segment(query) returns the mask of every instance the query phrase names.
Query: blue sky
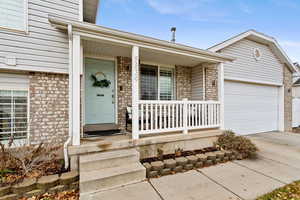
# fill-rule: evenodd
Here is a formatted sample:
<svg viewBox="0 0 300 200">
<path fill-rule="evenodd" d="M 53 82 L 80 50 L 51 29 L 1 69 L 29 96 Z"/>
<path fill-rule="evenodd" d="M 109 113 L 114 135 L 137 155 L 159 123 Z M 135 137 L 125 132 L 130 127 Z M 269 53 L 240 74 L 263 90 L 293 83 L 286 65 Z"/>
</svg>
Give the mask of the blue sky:
<svg viewBox="0 0 300 200">
<path fill-rule="evenodd" d="M 176 25 L 177 31 L 176 42 L 204 49 L 249 29 L 254 29 L 269 35 L 275 37 L 293 61 L 300 61 L 300 0 L 100 0 L 100 9 L 98 9 L 97 24 L 108 27 L 149 36 L 165 40 L 171 40 L 170 28 Z"/>
</svg>

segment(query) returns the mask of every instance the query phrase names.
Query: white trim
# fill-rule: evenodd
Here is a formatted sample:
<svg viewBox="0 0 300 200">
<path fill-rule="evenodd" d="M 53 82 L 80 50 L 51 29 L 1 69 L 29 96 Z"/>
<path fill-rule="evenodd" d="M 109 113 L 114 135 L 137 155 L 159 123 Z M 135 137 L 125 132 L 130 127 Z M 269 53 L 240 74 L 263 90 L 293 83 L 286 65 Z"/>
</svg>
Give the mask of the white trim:
<svg viewBox="0 0 300 200">
<path fill-rule="evenodd" d="M 256 61 L 259 61 L 263 55 L 260 49 L 258 48 L 254 48 L 253 51 L 253 56 Z M 258 51 L 259 55 L 260 56 L 256 56 L 256 51 Z"/>
<path fill-rule="evenodd" d="M 203 83 L 203 91 L 202 94 L 203 92 L 202 96 L 204 97 L 201 99 L 205 101 L 206 99 L 206 69 L 203 65 L 202 68 L 203 72 L 202 70 L 203 75 L 203 79 L 202 77 L 203 81 L 202 79 Z"/>
<path fill-rule="evenodd" d="M 23 28 L 21 29 L 16 28 L 12 28 L 8 26 L 0 26 L 0 29 L 3 30 L 14 32 L 28 34 L 28 29 L 29 31 L 28 24 L 29 19 L 28 14 L 28 9 L 29 11 L 28 4 L 28 0 L 23 0 L 24 6 L 24 11 L 23 9 L 24 15 L 24 21 Z"/>
<path fill-rule="evenodd" d="M 278 119 L 278 130 L 283 132 L 285 128 L 285 123 L 284 106 L 284 90 L 285 86 L 282 86 L 278 88 L 278 116 L 279 114 Z"/>
<path fill-rule="evenodd" d="M 132 49 L 132 139 L 137 140 L 135 139 L 139 139 L 139 110 L 138 106 L 139 108 L 138 102 L 139 104 L 139 67 L 139 47 L 137 46 L 133 46 Z"/>
<path fill-rule="evenodd" d="M 220 128 L 223 129 L 225 128 L 224 119 L 224 87 L 224 65 L 223 63 L 219 63 L 217 68 L 218 70 L 218 100 L 220 103 Z"/>
<path fill-rule="evenodd" d="M 144 65 L 159 66 L 163 68 L 170 68 L 175 69 L 176 66 L 174 65 L 161 64 L 161 63 L 154 62 L 140 61 L 140 64 L 143 65 Z"/>
<path fill-rule="evenodd" d="M 282 83 L 278 83 L 266 81 L 253 80 L 253 79 L 238 78 L 225 76 L 225 80 L 234 81 L 240 82 L 251 83 L 257 84 L 268 85 L 276 86 L 280 86 L 284 85 Z"/>
<path fill-rule="evenodd" d="M 84 54 L 84 59 L 86 58 L 90 58 L 94 59 L 103 60 L 113 61 L 115 65 L 114 69 L 114 73 L 115 79 L 114 77 L 115 87 L 114 91 L 115 101 L 114 99 L 115 107 L 115 124 L 118 124 L 118 79 L 118 67 L 117 58 L 115 57 L 104 56 L 100 56 L 89 54 Z M 83 116 L 83 125 L 87 125 L 85 123 L 85 67 L 86 69 L 85 62 L 84 63 L 84 72 L 82 78 L 83 76 L 83 89 L 82 93 L 83 95 L 82 104 L 83 112 L 82 110 Z"/>
<path fill-rule="evenodd" d="M 83 22 L 83 0 L 79 0 L 79 6 L 78 4 L 79 8 L 79 21 Z"/>
</svg>

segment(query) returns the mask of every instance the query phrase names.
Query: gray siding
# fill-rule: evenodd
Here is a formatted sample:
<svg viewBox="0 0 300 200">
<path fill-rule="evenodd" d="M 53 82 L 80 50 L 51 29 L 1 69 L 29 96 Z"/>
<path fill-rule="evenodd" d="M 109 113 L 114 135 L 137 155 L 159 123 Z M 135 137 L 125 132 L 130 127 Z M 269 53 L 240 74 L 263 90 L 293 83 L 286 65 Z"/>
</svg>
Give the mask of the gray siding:
<svg viewBox="0 0 300 200">
<path fill-rule="evenodd" d="M 203 100 L 203 68 L 202 66 L 192 67 L 192 76 L 191 80 L 192 88 L 192 100 Z"/>
<path fill-rule="evenodd" d="M 0 28 L 0 68 L 11 69 L 51 72 L 66 73 L 68 70 L 68 40 L 66 32 L 53 28 L 48 20 L 48 14 L 60 15 L 60 16 L 77 20 L 79 19 L 79 0 L 28 0 L 28 34 L 2 30 Z M 17 58 L 17 66 L 7 66 L 5 63 L 5 56 L 13 56 Z"/>
<path fill-rule="evenodd" d="M 221 50 L 222 53 L 232 56 L 237 59 L 231 63 L 226 63 L 224 67 L 225 78 L 246 79 L 255 81 L 260 82 L 269 82 L 281 84 L 283 83 L 283 65 L 268 46 L 263 44 L 258 43 L 247 39 L 243 39 Z M 261 60 L 255 60 L 253 54 L 254 48 L 259 48 L 262 54 Z"/>
</svg>

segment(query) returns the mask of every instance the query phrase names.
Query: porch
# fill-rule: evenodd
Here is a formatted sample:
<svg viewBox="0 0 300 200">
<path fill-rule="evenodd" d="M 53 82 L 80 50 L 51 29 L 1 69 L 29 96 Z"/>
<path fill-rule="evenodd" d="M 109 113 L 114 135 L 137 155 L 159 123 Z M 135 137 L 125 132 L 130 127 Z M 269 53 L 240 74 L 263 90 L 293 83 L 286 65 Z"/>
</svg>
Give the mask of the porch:
<svg viewBox="0 0 300 200">
<path fill-rule="evenodd" d="M 73 145 L 81 145 L 81 139 L 84 135 L 82 127 L 86 124 L 99 124 L 92 120 L 98 117 L 92 117 L 87 121 L 87 111 L 97 113 L 102 118 L 102 123 L 110 123 L 118 125 L 124 131 L 129 118 L 132 127 L 129 134 L 133 140 L 138 140 L 142 136 L 157 135 L 174 132 L 186 135 L 193 130 L 222 129 L 224 119 L 223 99 L 224 93 L 223 89 L 224 79 L 223 63 L 234 59 L 233 58 L 204 50 L 134 34 L 86 23 L 79 22 L 53 17 L 48 17 L 52 24 L 60 28 L 68 30 L 70 39 L 70 51 L 72 64 L 70 70 L 70 127 Z M 107 87 L 97 87 L 91 82 L 91 75 L 101 75 L 97 81 L 105 80 Z M 93 94 L 87 98 L 88 93 Z M 97 63 L 100 59 L 101 64 Z"/>
</svg>

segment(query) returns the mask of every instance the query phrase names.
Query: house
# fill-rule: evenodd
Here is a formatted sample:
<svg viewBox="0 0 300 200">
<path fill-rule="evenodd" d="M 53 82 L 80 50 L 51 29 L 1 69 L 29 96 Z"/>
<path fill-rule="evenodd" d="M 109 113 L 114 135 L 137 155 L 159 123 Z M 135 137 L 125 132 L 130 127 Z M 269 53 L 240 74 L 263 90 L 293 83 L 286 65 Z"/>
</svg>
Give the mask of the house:
<svg viewBox="0 0 300 200">
<path fill-rule="evenodd" d="M 232 56 L 236 58 L 233 62 L 224 63 L 224 119 L 225 129 L 231 129 L 240 134 L 250 134 L 271 131 L 292 131 L 292 86 L 293 74 L 296 70 L 293 64 L 286 54 L 275 39 L 271 37 L 253 30 L 249 30 L 212 47 L 208 50 Z"/>
<path fill-rule="evenodd" d="M 263 62 L 266 58 L 271 59 L 270 65 L 260 65 L 260 69 L 267 76 L 259 76 L 258 67 L 242 59 L 235 62 L 235 56 L 225 55 L 238 41 L 225 48 L 205 50 L 100 26 L 94 24 L 99 0 L 19 0 L 12 2 L 0 2 L 0 87 L 0 114 L 1 124 L 0 129 L 1 141 L 5 143 L 12 135 L 16 141 L 24 141 L 30 144 L 37 144 L 41 142 L 63 143 L 66 167 L 71 163 L 71 169 L 80 169 L 80 190 L 83 200 L 84 194 L 113 186 L 139 181 L 145 178 L 145 168 L 140 164 L 139 159 L 156 155 L 159 149 L 166 153 L 174 153 L 175 149 L 181 148 L 189 150 L 211 146 L 223 128 L 232 128 L 241 133 L 257 131 L 280 130 L 288 130 L 290 126 L 289 112 L 291 108 L 290 101 L 290 75 L 293 70 L 287 57 L 274 40 L 267 37 L 260 39 L 255 37 L 255 45 L 260 47 L 255 50 L 254 62 Z M 251 124 L 243 123 L 249 119 L 253 120 L 253 116 L 243 121 L 226 111 L 226 107 L 233 110 L 237 109 L 231 104 L 239 105 L 238 109 L 246 109 L 241 113 L 248 112 L 247 108 L 254 106 L 265 109 L 255 116 L 260 119 L 260 115 L 273 119 L 272 123 L 265 121 L 267 125 L 255 126 L 249 131 Z M 119 130 L 122 134 L 111 136 L 88 137 L 90 132 L 111 133 Z M 223 101 L 231 98 L 229 90 L 235 92 L 246 91 L 246 94 L 238 94 L 234 101 Z M 247 35 L 240 42 L 252 42 L 254 36 Z M 248 68 L 234 67 L 241 62 L 247 63 Z M 252 58 L 253 46 L 250 46 L 248 56 Z M 254 94 L 254 98 L 244 96 L 250 92 Z M 228 76 L 228 72 L 235 74 L 240 76 Z M 256 98 L 266 98 L 256 103 Z M 130 120 L 130 129 L 125 127 Z M 229 81 L 230 77 L 239 79 Z M 246 129 L 235 129 L 239 126 Z M 235 121 L 242 124 L 237 126 Z M 273 114 L 267 115 L 269 111 Z"/>
</svg>

